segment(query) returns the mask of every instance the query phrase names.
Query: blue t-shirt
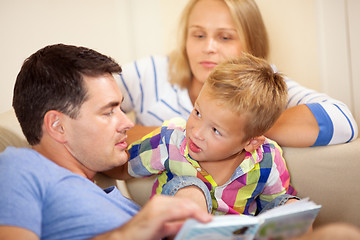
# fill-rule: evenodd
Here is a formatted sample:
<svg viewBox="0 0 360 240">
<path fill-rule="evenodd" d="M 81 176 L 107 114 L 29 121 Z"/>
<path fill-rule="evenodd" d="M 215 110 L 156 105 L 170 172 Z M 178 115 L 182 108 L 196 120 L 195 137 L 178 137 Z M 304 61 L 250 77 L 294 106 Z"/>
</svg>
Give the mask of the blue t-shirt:
<svg viewBox="0 0 360 240">
<path fill-rule="evenodd" d="M 124 224 L 138 212 L 139 208 L 135 203 L 121 195 L 120 191 L 114 187 L 103 190 L 91 181 L 64 168 L 57 165 L 32 149 L 23 148 L 19 149 L 8 147 L 0 156 L 0 225 L 17 226 L 27 229 L 35 233 L 42 239 L 87 239 L 116 228 Z"/>
</svg>

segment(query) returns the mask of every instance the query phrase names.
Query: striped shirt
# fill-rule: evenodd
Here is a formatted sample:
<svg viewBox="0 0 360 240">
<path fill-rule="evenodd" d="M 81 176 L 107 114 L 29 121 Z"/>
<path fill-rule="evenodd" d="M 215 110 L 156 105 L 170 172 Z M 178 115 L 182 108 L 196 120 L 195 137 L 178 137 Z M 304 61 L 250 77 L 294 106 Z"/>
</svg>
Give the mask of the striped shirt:
<svg viewBox="0 0 360 240">
<path fill-rule="evenodd" d="M 200 166 L 198 162 L 192 159 L 188 152 L 187 141 L 185 135 L 185 129 L 186 121 L 180 118 L 176 118 L 165 122 L 161 127 L 129 146 L 129 152 L 130 156 L 128 164 L 128 170 L 130 175 L 134 177 L 139 177 L 157 174 L 158 176 L 153 186 L 153 190 L 152 194 L 160 194 L 165 184 L 175 176 L 193 176 L 202 180 L 209 189 L 213 205 L 213 214 L 240 214 L 253 215 L 276 197 L 286 193 L 291 194 L 295 194 L 295 190 L 290 186 L 290 177 L 284 160 L 282 154 L 282 150 L 275 141 L 266 139 L 265 143 L 256 150 L 252 152 L 246 152 L 244 160 L 240 164 L 227 182 L 219 187 L 212 177 Z"/>
<path fill-rule="evenodd" d="M 117 80 L 124 96 L 124 101 L 122 105 L 123 112 L 130 112 L 134 110 L 137 124 L 148 126 L 161 126 L 163 121 L 176 117 L 180 117 L 187 119 L 193 108 L 187 89 L 183 89 L 176 85 L 171 85 L 168 80 L 168 58 L 165 56 L 150 56 L 126 65 L 122 66 L 122 73 L 118 76 Z M 320 131 L 314 146 L 335 144 L 348 142 L 357 138 L 358 132 L 357 125 L 348 107 L 343 103 L 331 98 L 325 94 L 319 93 L 313 90 L 305 88 L 290 79 L 285 79 L 288 89 L 288 99 L 287 108 L 302 104 L 306 104 L 312 112 L 318 123 Z"/>
</svg>

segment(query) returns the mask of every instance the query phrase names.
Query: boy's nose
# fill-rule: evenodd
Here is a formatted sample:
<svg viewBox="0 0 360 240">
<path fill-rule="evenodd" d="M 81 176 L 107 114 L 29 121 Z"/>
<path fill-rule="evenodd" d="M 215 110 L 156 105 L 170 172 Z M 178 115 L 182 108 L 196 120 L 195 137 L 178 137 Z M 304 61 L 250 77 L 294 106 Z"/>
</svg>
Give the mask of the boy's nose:
<svg viewBox="0 0 360 240">
<path fill-rule="evenodd" d="M 192 129 L 193 135 L 196 139 L 201 140 L 205 139 L 203 137 L 202 128 L 198 126 L 197 126 Z"/>
</svg>

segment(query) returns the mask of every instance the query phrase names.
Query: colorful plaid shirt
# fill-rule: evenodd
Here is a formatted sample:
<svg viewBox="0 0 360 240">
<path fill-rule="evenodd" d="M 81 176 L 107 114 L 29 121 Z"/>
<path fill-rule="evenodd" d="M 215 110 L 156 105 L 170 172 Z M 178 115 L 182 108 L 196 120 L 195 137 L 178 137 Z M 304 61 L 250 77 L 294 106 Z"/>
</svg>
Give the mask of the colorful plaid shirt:
<svg viewBox="0 0 360 240">
<path fill-rule="evenodd" d="M 285 161 L 282 156 L 282 150 L 277 143 L 267 138 L 265 143 L 256 150 L 252 152 L 246 152 L 244 161 L 239 165 L 229 180 L 223 186 L 218 186 L 211 176 L 200 166 L 198 162 L 192 159 L 188 153 L 187 140 L 185 136 L 185 120 L 178 118 L 165 121 L 161 127 L 129 146 L 129 150 L 130 158 L 128 164 L 128 170 L 130 175 L 134 177 L 139 177 L 157 174 L 157 178 L 154 184 L 152 194 L 161 194 L 163 186 L 175 176 L 194 176 L 199 178 L 205 183 L 209 190 L 212 198 L 213 210 L 212 214 L 240 214 L 253 215 L 276 197 L 286 193 L 295 195 L 295 191 L 290 185 L 290 178 Z"/>
</svg>

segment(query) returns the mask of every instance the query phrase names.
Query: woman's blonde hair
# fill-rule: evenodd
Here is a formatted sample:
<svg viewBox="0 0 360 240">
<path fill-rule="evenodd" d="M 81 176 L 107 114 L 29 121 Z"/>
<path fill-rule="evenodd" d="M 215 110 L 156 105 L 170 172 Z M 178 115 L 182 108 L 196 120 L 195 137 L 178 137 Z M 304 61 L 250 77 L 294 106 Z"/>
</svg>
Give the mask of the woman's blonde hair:
<svg viewBox="0 0 360 240">
<path fill-rule="evenodd" d="M 274 72 L 271 66 L 264 59 L 255 57 L 245 52 L 242 56 L 226 60 L 214 68 L 205 83 L 212 97 L 220 101 L 224 107 L 237 114 L 245 116 L 246 122 L 244 127 L 245 133 L 244 142 L 253 137 L 263 135 L 266 131 L 270 129 L 286 107 L 287 99 L 287 87 L 282 75 Z"/>
<path fill-rule="evenodd" d="M 244 52 L 249 53 L 257 57 L 267 59 L 269 52 L 269 43 L 266 29 L 260 12 L 257 5 L 254 0 L 219 0 L 224 2 L 228 7 L 232 16 L 232 18 L 237 29 Z M 169 74 L 170 82 L 184 88 L 189 88 L 193 76 L 191 71 L 186 52 L 186 45 L 188 22 L 189 16 L 194 6 L 199 0 L 190 0 L 184 9 L 181 16 L 179 24 L 178 41 L 176 49 L 170 53 L 169 60 Z"/>
</svg>

